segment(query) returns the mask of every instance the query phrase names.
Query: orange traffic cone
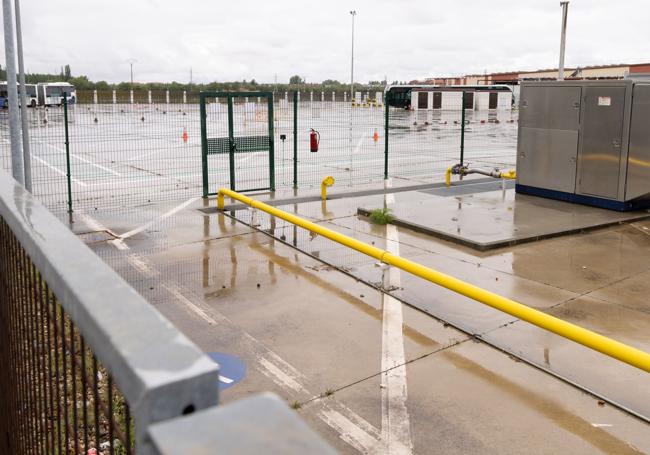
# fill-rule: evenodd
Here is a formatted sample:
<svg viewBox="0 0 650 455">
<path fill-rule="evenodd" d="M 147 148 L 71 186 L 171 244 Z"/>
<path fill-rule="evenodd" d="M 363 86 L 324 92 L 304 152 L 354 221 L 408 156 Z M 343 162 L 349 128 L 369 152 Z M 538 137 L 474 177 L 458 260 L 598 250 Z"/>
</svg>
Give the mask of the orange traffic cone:
<svg viewBox="0 0 650 455">
<path fill-rule="evenodd" d="M 375 130 L 373 136 L 374 143 L 375 141 L 376 143 L 379 139 L 379 136 L 377 130 Z"/>
<path fill-rule="evenodd" d="M 182 134 L 182 139 L 184 143 L 187 143 L 188 139 L 188 134 L 185 128 Z"/>
</svg>

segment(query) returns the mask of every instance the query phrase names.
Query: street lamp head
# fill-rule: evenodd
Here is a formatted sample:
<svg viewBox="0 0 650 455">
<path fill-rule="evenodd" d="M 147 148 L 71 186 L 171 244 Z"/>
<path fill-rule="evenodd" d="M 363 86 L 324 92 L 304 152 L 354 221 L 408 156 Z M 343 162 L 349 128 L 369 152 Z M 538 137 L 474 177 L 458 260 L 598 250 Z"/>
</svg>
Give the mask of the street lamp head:
<svg viewBox="0 0 650 455">
<path fill-rule="evenodd" d="M 351 12 L 350 10 L 350 14 L 353 16 L 357 15 L 356 14 L 356 10 L 352 10 Z"/>
</svg>

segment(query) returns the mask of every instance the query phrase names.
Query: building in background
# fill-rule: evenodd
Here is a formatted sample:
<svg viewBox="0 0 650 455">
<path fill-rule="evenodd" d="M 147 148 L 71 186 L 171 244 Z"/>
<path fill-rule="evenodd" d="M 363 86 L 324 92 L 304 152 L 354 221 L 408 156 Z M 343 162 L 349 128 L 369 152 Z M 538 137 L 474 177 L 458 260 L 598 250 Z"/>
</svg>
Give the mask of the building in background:
<svg viewBox="0 0 650 455">
<path fill-rule="evenodd" d="M 505 85 L 512 86 L 512 92 L 514 100 L 514 105 L 518 105 L 519 93 L 519 85 L 521 81 L 557 80 L 558 68 L 529 71 L 518 71 L 477 74 L 471 74 L 455 77 L 432 77 L 420 81 L 416 80 L 410 82 L 409 85 L 458 86 L 492 86 Z M 586 66 L 582 67 L 565 68 L 564 75 L 564 80 L 614 80 L 628 78 L 648 78 L 650 74 L 650 63 L 637 63 L 633 64 L 621 64 Z M 481 105 L 474 108 L 481 109 Z M 415 108 L 415 103 L 410 104 Z"/>
</svg>

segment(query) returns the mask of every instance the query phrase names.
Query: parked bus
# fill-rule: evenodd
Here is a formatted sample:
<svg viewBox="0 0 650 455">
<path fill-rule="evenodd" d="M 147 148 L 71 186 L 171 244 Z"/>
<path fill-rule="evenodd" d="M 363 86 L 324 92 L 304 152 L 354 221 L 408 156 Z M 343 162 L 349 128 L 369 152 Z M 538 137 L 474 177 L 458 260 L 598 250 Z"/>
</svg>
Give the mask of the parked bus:
<svg viewBox="0 0 650 455">
<path fill-rule="evenodd" d="M 42 106 L 62 105 L 63 94 L 65 93 L 68 104 L 72 104 L 76 103 L 77 97 L 75 86 L 66 82 L 49 82 L 47 83 L 38 83 L 37 89 L 38 95 L 38 104 Z"/>
<path fill-rule="evenodd" d="M 34 107 L 38 104 L 37 93 L 37 86 L 34 84 L 26 84 L 26 91 L 27 107 Z M 8 108 L 8 102 L 7 81 L 3 82 L 0 82 L 0 108 Z M 20 107 L 20 94 L 18 94 L 18 101 Z"/>
</svg>

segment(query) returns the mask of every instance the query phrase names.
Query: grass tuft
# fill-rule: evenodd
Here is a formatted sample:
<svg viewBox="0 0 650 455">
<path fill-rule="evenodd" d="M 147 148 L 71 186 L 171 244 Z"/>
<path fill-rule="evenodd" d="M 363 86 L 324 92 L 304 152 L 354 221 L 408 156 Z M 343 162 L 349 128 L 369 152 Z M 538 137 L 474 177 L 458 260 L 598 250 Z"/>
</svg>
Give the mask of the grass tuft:
<svg viewBox="0 0 650 455">
<path fill-rule="evenodd" d="M 295 400 L 297 401 L 293 401 L 290 405 L 291 408 L 297 410 L 301 408 L 302 406 L 302 405 L 299 401 Z"/>
<path fill-rule="evenodd" d="M 394 219 L 391 209 L 387 208 L 380 208 L 372 211 L 369 216 L 370 221 L 375 224 L 384 225 L 391 223 Z"/>
</svg>

